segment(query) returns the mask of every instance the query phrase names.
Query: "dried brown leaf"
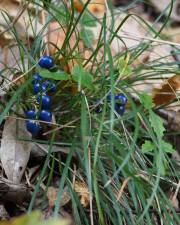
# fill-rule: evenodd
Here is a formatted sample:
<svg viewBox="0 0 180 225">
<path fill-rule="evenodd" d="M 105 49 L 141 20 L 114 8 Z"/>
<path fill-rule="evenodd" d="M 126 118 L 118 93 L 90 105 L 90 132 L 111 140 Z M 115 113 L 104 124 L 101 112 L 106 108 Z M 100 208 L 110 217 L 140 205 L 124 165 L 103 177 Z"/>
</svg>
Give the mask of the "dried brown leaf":
<svg viewBox="0 0 180 225">
<path fill-rule="evenodd" d="M 30 135 L 27 131 L 25 127 L 25 121 L 19 121 L 17 127 L 17 121 L 14 119 L 10 118 L 6 120 L 3 131 L 1 143 L 0 153 L 0 157 L 2 164 L 4 170 L 9 180 L 10 180 L 15 183 L 20 183 L 23 174 L 25 170 L 29 159 L 31 147 L 31 144 L 28 142 L 17 140 L 17 130 L 18 132 L 18 136 L 22 138 L 26 137 L 26 138 L 30 139 Z"/>
<path fill-rule="evenodd" d="M 83 206 L 86 207 L 89 205 L 90 201 L 90 197 L 88 187 L 86 183 L 85 182 L 77 181 L 76 180 L 74 187 L 75 190 L 80 198 L 80 201 Z"/>
<path fill-rule="evenodd" d="M 51 186 L 48 188 L 47 195 L 49 206 L 50 208 L 54 207 L 57 197 L 58 191 L 58 189 L 54 187 Z M 61 199 L 61 203 L 60 205 L 61 207 L 67 204 L 70 200 L 71 199 L 69 194 L 68 191 L 67 187 L 65 187 L 62 194 Z"/>
<path fill-rule="evenodd" d="M 180 87 L 180 75 L 176 75 L 166 80 L 166 82 L 162 84 L 161 88 L 157 89 L 156 87 L 153 92 L 154 93 L 153 100 L 153 101 L 157 107 L 158 106 L 163 104 L 167 104 L 174 100 L 176 97 L 176 92 Z"/>
</svg>

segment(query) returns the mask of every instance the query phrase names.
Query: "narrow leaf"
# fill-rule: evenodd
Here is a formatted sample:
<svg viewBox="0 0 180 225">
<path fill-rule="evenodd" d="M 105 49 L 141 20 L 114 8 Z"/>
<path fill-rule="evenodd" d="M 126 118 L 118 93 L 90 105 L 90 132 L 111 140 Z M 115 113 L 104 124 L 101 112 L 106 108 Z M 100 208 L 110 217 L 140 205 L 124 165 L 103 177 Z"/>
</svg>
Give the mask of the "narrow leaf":
<svg viewBox="0 0 180 225">
<path fill-rule="evenodd" d="M 39 71 L 39 72 L 42 77 L 50 79 L 59 80 L 69 80 L 70 78 L 69 74 L 63 71 L 52 72 L 47 70 L 43 70 L 45 69 Z"/>
</svg>

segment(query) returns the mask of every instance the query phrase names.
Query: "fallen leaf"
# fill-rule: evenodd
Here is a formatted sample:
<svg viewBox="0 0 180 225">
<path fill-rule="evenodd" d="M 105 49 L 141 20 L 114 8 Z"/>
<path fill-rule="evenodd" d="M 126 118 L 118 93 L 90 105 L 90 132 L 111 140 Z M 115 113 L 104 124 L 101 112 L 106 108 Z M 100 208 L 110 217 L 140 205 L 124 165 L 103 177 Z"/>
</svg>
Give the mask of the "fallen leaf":
<svg viewBox="0 0 180 225">
<path fill-rule="evenodd" d="M 17 140 L 17 129 L 18 131 L 18 136 L 22 138 L 26 137 L 26 138 L 30 139 L 30 137 L 31 137 L 29 133 L 25 128 L 25 121 L 18 121 L 18 127 L 17 125 L 17 121 L 14 119 L 10 118 L 6 120 L 3 131 L 1 143 L 0 153 L 0 157 L 2 164 L 2 165 L 9 180 L 10 180 L 15 183 L 20 183 L 23 174 L 25 170 L 29 159 L 31 147 L 31 144 L 28 142 Z"/>
<path fill-rule="evenodd" d="M 89 205 L 90 201 L 90 199 L 88 187 L 86 183 L 85 182 L 77 181 L 76 180 L 74 187 L 75 190 L 80 198 L 80 201 L 83 206 L 86 207 Z"/>
<path fill-rule="evenodd" d="M 155 104 L 157 106 L 170 103 L 171 102 L 176 99 L 176 91 L 180 89 L 180 75 L 174 75 L 174 76 L 168 79 L 162 84 L 161 88 L 155 88 L 153 92 L 154 96 L 153 97 L 153 101 Z"/>
<path fill-rule="evenodd" d="M 30 19 L 29 16 L 30 16 L 28 12 L 28 4 L 27 6 L 20 16 L 18 16 L 23 9 L 23 5 L 18 3 L 18 2 L 10 0 L 1 0 L 0 3 L 0 11 L 1 9 L 0 18 L 0 25 L 6 28 L 9 28 L 9 24 L 11 24 L 13 20 L 13 19 L 17 18 L 17 20 L 14 24 L 14 27 L 16 31 L 21 39 L 24 38 L 29 37 L 33 38 L 34 36 L 34 30 L 32 29 L 36 28 L 36 33 L 39 33 L 43 26 L 42 25 L 39 21 L 38 19 L 34 20 Z M 8 17 L 7 15 L 8 13 Z"/>
<path fill-rule="evenodd" d="M 48 188 L 47 195 L 48 200 L 49 204 L 50 209 L 51 208 L 55 206 L 55 204 L 57 197 L 58 192 L 58 188 L 56 188 L 51 186 Z M 61 199 L 61 203 L 60 205 L 61 207 L 67 204 L 70 200 L 71 199 L 69 194 L 68 191 L 67 187 L 65 187 L 62 194 Z"/>
</svg>

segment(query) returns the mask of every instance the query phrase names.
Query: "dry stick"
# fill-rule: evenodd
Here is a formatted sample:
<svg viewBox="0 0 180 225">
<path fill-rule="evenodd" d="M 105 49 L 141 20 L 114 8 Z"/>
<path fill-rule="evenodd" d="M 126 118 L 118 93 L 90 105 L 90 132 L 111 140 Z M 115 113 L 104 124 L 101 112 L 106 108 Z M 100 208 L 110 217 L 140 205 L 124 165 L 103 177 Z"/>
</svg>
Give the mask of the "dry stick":
<svg viewBox="0 0 180 225">
<path fill-rule="evenodd" d="M 55 123 L 45 121 L 33 119 L 31 119 L 32 121 L 36 122 L 45 123 L 46 124 L 58 126 L 60 129 L 68 127 L 70 128 L 74 128 L 76 126 L 70 126 L 62 125 Z M 30 119 L 21 118 L 22 117 L 9 116 L 5 116 L 5 118 L 10 118 L 20 120 L 27 121 Z"/>
<path fill-rule="evenodd" d="M 117 196 L 117 200 L 115 201 L 119 201 L 122 196 L 124 190 L 128 183 L 131 178 L 130 177 L 126 179 L 125 179 L 121 187 Z"/>
<path fill-rule="evenodd" d="M 143 40 L 155 42 L 163 44 L 166 44 L 180 47 L 180 44 L 175 42 L 167 41 L 160 39 L 156 39 L 144 36 L 139 36 L 132 34 L 128 32 L 123 31 L 121 32 L 125 34 L 120 34 L 120 37 L 123 38 L 135 40 L 141 42 Z"/>
<path fill-rule="evenodd" d="M 74 120 L 69 122 L 64 125 L 61 125 L 61 126 L 51 130 L 47 132 L 43 133 L 44 136 L 51 133 L 61 129 L 70 125 L 70 124 L 74 124 L 73 123 L 78 121 L 80 118 L 79 116 L 78 118 L 74 119 Z"/>
<path fill-rule="evenodd" d="M 15 83 L 22 78 L 32 70 L 36 67 L 36 63 L 34 66 L 30 68 L 30 69 L 20 76 L 10 82 L 6 84 L 5 83 L 5 87 L 11 86 L 10 85 Z M 1 91 L 5 88 L 4 87 L 0 89 L 0 91 Z"/>
</svg>

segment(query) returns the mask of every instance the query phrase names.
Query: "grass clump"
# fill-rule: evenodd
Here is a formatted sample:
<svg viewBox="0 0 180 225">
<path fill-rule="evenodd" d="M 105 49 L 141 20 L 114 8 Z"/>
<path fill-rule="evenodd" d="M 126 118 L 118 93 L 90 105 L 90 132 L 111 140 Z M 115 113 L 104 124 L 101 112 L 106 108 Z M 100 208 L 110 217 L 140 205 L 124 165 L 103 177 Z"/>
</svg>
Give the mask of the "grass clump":
<svg viewBox="0 0 180 225">
<path fill-rule="evenodd" d="M 69 207 L 76 224 L 158 224 L 158 220 L 163 224 L 178 224 L 179 216 L 168 197 L 168 190 L 176 190 L 179 174 L 176 164 L 169 155 L 175 150 L 167 140 L 167 132 L 164 127 L 162 119 L 156 113 L 158 109 L 153 103 L 152 99 L 148 94 L 136 92 L 137 81 L 142 83 L 148 80 L 156 80 L 164 73 L 176 73 L 178 68 L 168 65 L 168 72 L 166 63 L 161 63 L 161 56 L 157 61 L 144 63 L 134 68 L 133 64 L 140 55 L 146 50 L 151 50 L 151 41 L 143 42 L 130 49 L 127 48 L 119 33 L 124 24 L 133 15 L 128 14 L 115 29 L 113 11 L 111 3 L 108 8 L 112 9 L 110 16 L 105 13 L 98 19 L 88 10 L 89 0 L 79 12 L 76 9 L 74 1 L 64 1 L 51 3 L 47 1 L 33 1 L 34 5 L 40 7 L 46 15 L 43 26 L 39 33 L 34 32 L 34 36 L 29 47 L 21 41 L 16 30 L 11 31 L 18 46 L 21 57 L 19 62 L 24 66 L 18 69 L 18 73 L 23 74 L 22 85 L 12 85 L 7 93 L 9 101 L 1 113 L 0 119 L 1 123 L 7 115 L 18 115 L 18 111 L 12 110 L 12 106 L 16 103 L 17 108 L 25 109 L 34 104 L 32 87 L 31 83 L 33 74 L 38 71 L 44 78 L 48 78 L 57 84 L 57 92 L 52 96 L 53 100 L 52 111 L 55 117 L 55 122 L 43 126 L 43 134 L 32 140 L 37 143 L 41 142 L 49 145 L 48 153 L 42 167 L 39 177 L 36 181 L 34 191 L 29 205 L 28 212 L 33 210 L 34 204 L 42 182 L 48 187 L 53 181 L 54 177 L 58 174 L 59 182 L 57 198 L 54 208 L 53 215 L 58 216 L 64 187 L 67 186 L 71 201 Z M 50 52 L 57 65 L 49 71 L 43 70 L 37 65 L 40 56 Z M 56 24 L 64 38 L 62 43 L 48 41 L 47 34 L 52 23 Z M 124 115 L 119 115 L 115 107 L 116 103 L 115 96 L 119 93 L 124 93 L 128 100 Z M 142 26 L 146 26 L 147 30 L 153 34 L 154 38 L 159 37 L 168 20 L 167 18 L 159 31 L 145 21 L 141 19 Z M 74 190 L 76 181 L 85 186 L 88 194 L 86 205 L 82 204 L 82 194 Z M 111 45 L 115 38 L 122 42 L 124 46 L 123 50 L 117 54 L 112 53 Z M 62 154 L 51 152 L 54 145 L 70 149 L 68 154 Z M 94 35 L 91 29 L 100 25 L 100 31 L 95 44 Z M 37 20 L 38 16 L 34 18 L 29 14 L 30 21 Z M 6 68 L 1 74 L 8 71 L 14 68 Z M 111 98 L 109 102 L 108 98 L 109 94 Z"/>
</svg>

